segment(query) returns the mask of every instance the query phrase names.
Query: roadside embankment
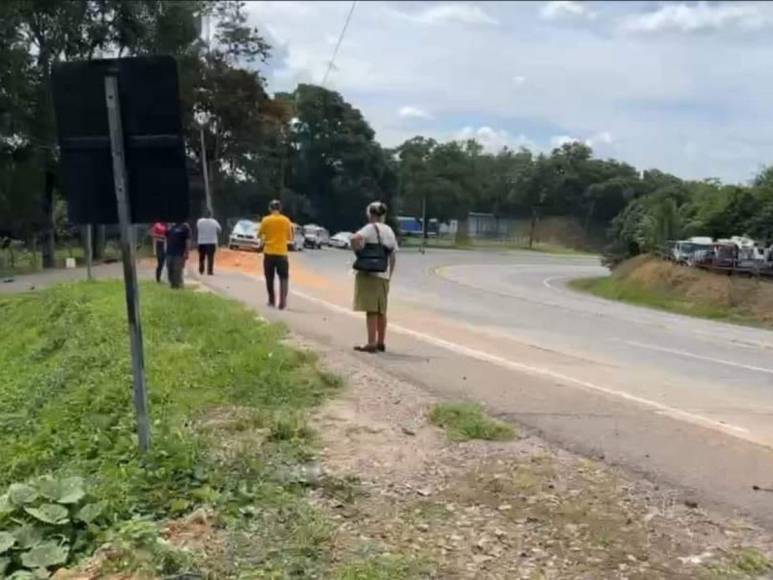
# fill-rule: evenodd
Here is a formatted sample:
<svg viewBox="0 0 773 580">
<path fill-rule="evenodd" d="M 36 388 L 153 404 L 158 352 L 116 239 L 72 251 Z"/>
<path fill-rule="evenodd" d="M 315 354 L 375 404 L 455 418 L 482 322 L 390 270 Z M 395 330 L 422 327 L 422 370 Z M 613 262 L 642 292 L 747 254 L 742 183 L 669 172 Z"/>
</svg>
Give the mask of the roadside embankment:
<svg viewBox="0 0 773 580">
<path fill-rule="evenodd" d="M 600 297 L 617 300 L 688 315 L 736 323 L 773 328 L 773 283 L 746 277 L 721 275 L 664 261 L 651 256 L 645 255 L 628 260 L 617 267 L 609 277 L 580 279 L 570 283 L 571 287 L 592 293 Z"/>
</svg>

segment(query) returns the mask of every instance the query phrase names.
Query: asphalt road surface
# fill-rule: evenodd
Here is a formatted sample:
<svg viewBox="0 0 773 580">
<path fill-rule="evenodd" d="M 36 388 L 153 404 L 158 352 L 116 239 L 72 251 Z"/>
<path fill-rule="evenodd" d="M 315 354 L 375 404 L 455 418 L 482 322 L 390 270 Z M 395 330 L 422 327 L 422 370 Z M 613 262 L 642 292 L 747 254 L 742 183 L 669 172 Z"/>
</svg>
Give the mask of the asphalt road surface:
<svg viewBox="0 0 773 580">
<path fill-rule="evenodd" d="M 527 252 L 485 252 L 432 250 L 423 255 L 416 252 L 401 252 L 390 298 L 390 331 L 387 355 L 363 355 L 385 371 L 419 383 L 442 398 L 480 401 L 495 415 L 513 419 L 564 446 L 675 484 L 702 501 L 736 508 L 773 524 L 773 479 L 773 333 L 765 331 L 690 318 L 598 299 L 566 288 L 567 279 L 606 274 L 596 258 L 552 256 Z M 351 314 L 352 278 L 349 253 L 332 249 L 293 255 L 292 307 L 286 313 L 268 312 L 270 318 L 285 321 L 294 331 L 342 348 L 364 341 L 362 315 Z M 259 277 L 225 271 L 206 282 L 216 289 L 260 308 L 263 298 Z"/>
</svg>

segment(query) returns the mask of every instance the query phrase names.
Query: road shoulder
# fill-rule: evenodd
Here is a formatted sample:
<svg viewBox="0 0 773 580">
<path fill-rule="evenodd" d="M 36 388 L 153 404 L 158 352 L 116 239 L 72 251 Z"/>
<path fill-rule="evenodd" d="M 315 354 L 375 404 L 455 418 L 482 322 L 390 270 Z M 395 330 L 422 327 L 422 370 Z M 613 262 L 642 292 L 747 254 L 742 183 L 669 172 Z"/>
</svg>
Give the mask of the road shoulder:
<svg viewBox="0 0 773 580">
<path fill-rule="evenodd" d="M 425 418 L 433 403 L 446 398 L 373 363 L 381 359 L 357 357 L 328 339 L 300 334 L 292 342 L 320 354 L 322 365 L 345 379 L 347 390 L 317 413 L 314 420 L 322 442 L 321 470 L 329 484 L 316 491 L 315 501 L 337 523 L 332 555 L 336 561 L 381 566 L 395 572 L 394 577 L 421 576 L 430 569 L 444 577 L 531 577 L 535 574 L 557 573 L 559 577 L 595 577 L 621 574 L 636 577 L 708 577 L 722 571 L 734 572 L 749 558 L 766 564 L 773 547 L 770 536 L 747 520 L 727 517 L 686 496 L 683 490 L 644 479 L 560 449 L 525 428 L 517 441 L 501 443 L 479 442 L 453 443 Z M 238 280 L 209 285 L 231 293 Z M 341 322 L 328 312 L 327 325 L 342 330 Z M 296 304 L 297 314 L 313 316 L 307 304 Z"/>
</svg>

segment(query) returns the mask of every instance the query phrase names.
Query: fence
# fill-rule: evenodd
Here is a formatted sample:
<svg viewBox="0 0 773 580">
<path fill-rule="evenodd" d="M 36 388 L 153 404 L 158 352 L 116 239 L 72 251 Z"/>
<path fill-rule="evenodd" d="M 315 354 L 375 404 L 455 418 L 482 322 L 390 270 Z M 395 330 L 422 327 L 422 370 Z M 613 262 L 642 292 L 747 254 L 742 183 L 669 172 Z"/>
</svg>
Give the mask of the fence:
<svg viewBox="0 0 773 580">
<path fill-rule="evenodd" d="M 595 251 L 601 249 L 605 243 L 604 227 L 593 223 L 583 226 L 577 218 L 564 216 L 548 216 L 533 220 L 529 217 L 497 217 L 491 214 L 470 213 L 467 222 L 467 234 L 472 241 L 503 242 L 518 246 L 539 245 L 559 246 L 578 250 Z"/>
</svg>

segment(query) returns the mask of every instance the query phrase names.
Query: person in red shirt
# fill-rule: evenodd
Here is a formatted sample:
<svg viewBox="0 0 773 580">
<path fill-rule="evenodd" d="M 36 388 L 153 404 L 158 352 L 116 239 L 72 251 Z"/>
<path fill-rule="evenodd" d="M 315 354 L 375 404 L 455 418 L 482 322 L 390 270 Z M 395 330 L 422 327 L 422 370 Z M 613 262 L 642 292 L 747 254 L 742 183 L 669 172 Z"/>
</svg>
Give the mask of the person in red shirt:
<svg viewBox="0 0 773 580">
<path fill-rule="evenodd" d="M 156 281 L 160 283 L 163 270 L 166 259 L 166 238 L 168 230 L 167 224 L 161 222 L 157 222 L 152 225 L 150 232 L 153 241 L 154 253 L 157 259 L 156 274 Z"/>
</svg>

